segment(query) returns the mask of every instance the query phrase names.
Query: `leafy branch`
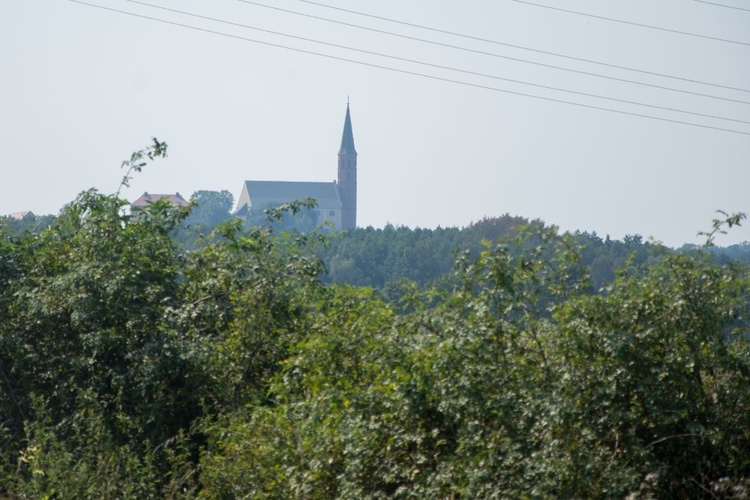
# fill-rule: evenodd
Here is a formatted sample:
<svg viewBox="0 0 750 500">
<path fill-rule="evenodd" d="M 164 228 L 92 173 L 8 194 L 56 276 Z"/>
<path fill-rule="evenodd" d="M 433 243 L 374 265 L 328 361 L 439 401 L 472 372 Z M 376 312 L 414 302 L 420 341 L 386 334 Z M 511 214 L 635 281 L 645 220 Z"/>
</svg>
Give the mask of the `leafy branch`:
<svg viewBox="0 0 750 500">
<path fill-rule="evenodd" d="M 143 167 L 147 164 L 147 160 L 152 161 L 158 158 L 166 158 L 168 146 L 166 142 L 160 142 L 157 138 L 152 137 L 153 144 L 145 148 L 132 153 L 130 159 L 122 162 L 121 168 L 126 169 L 126 172 L 121 181 L 115 196 L 118 198 L 122 189 L 129 186 L 134 173 L 140 173 Z"/>
<path fill-rule="evenodd" d="M 302 200 L 297 200 L 272 208 L 264 210 L 265 218 L 266 222 L 277 222 L 281 221 L 286 213 L 289 213 L 294 216 L 304 209 L 314 209 L 317 205 L 316 199 L 308 197 Z"/>
<path fill-rule="evenodd" d="M 739 212 L 731 214 L 731 215 L 721 210 L 715 211 L 723 216 L 723 218 L 713 219 L 711 231 L 706 232 L 702 231 L 698 233 L 698 236 L 706 236 L 705 247 L 711 247 L 715 246 L 714 240 L 718 234 L 727 234 L 727 232 L 724 228 L 730 229 L 735 226 L 741 226 L 741 222 L 747 217 L 745 213 Z"/>
</svg>

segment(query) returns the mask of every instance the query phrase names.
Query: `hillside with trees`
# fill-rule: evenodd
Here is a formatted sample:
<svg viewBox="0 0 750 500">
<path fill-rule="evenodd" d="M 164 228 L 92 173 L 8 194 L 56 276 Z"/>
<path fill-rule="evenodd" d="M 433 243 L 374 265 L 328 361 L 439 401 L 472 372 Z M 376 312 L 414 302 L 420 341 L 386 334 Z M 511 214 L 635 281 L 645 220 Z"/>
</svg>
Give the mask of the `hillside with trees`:
<svg viewBox="0 0 750 500">
<path fill-rule="evenodd" d="M 12 498 L 488 498 L 743 498 L 750 494 L 750 270 L 742 261 L 720 261 L 702 248 L 678 253 L 632 236 L 619 243 L 590 233 L 564 234 L 540 222 L 507 216 L 480 221 L 464 229 L 363 228 L 346 234 L 283 232 L 221 216 L 219 222 L 161 200 L 130 216 L 125 199 L 89 190 L 67 205 L 51 225 L 27 231 L 4 229 L 0 241 L 0 496 Z M 166 153 L 166 144 L 157 141 L 125 162 L 126 178 Z M 270 214 L 275 219 L 304 211 L 305 203 L 289 205 Z M 715 230 L 743 221 L 740 213 L 716 222 Z M 216 202 L 222 214 L 227 198 L 204 195 Z M 175 235 L 199 234 L 187 244 Z"/>
</svg>

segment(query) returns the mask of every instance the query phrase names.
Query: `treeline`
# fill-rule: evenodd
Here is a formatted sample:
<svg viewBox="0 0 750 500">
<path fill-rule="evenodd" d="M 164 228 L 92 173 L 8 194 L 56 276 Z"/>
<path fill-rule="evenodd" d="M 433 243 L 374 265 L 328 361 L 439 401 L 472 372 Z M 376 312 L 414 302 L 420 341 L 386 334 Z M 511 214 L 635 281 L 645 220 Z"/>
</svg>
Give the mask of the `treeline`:
<svg viewBox="0 0 750 500">
<path fill-rule="evenodd" d="M 361 286 L 371 286 L 386 293 L 387 297 L 391 297 L 405 279 L 423 286 L 438 286 L 450 280 L 456 258 L 464 254 L 476 259 L 489 243 L 495 242 L 500 238 L 512 239 L 524 228 L 533 227 L 540 231 L 548 229 L 543 222 L 505 214 L 500 217 L 486 218 L 462 228 L 415 229 L 387 226 L 383 229 L 363 228 L 332 235 L 328 244 L 317 251 L 326 267 L 326 280 Z M 638 235 L 630 236 L 621 241 L 601 238 L 595 234 L 577 232 L 572 235 L 572 243 L 591 275 L 593 288 L 598 289 L 612 282 L 616 272 L 630 262 L 639 266 L 658 258 L 670 251 L 661 245 L 645 241 Z M 529 241 L 526 248 L 518 249 L 519 253 L 528 250 L 536 241 Z"/>
<path fill-rule="evenodd" d="M 89 190 L 65 207 L 51 228 L 0 239 L 0 496 L 14 498 L 238 498 L 485 498 L 489 497 L 610 498 L 742 498 L 750 494 L 750 344 L 748 334 L 750 269 L 739 263 L 720 264 L 705 252 L 663 252 L 636 239 L 618 244 L 589 235 L 559 234 L 554 228 L 510 218 L 482 221 L 472 231 L 496 231 L 508 236 L 458 254 L 447 277 L 423 275 L 437 286 L 402 285 L 395 304 L 371 288 L 324 281 L 325 267 L 316 253 L 343 246 L 356 261 L 356 233 L 371 233 L 374 264 L 390 258 L 379 241 L 391 239 L 407 263 L 432 249 L 430 238 L 460 247 L 461 231 L 360 230 L 331 242 L 326 234 L 276 233 L 271 227 L 248 227 L 229 219 L 188 249 L 174 238 L 191 211 L 159 202 L 131 216 L 125 213 L 126 201 Z M 586 250 L 610 245 L 614 260 L 626 245 L 648 249 L 643 256 L 626 259 L 604 290 L 596 289 L 591 271 L 598 256 L 586 257 Z M 165 154 L 163 143 L 133 155 L 130 167 Z M 385 273 L 374 286 L 394 281 Z"/>
<path fill-rule="evenodd" d="M 476 259 L 487 243 L 516 236 L 520 228 L 535 227 L 540 230 L 547 228 L 544 222 L 507 214 L 497 217 L 486 217 L 463 228 L 454 227 L 427 229 L 388 225 L 383 230 L 370 227 L 335 233 L 328 228 L 318 226 L 314 214 L 305 203 L 295 206 L 295 213 L 285 213 L 283 217 L 278 217 L 275 210 L 256 210 L 243 222 L 246 227 L 263 226 L 277 232 L 315 233 L 327 236 L 314 250 L 326 269 L 320 279 L 327 283 L 346 283 L 351 285 L 374 287 L 385 299 L 399 299 L 403 282 L 410 281 L 420 286 L 449 286 L 455 260 L 464 253 Z M 615 240 L 592 233 L 578 231 L 572 233 L 574 246 L 591 275 L 591 286 L 598 291 L 614 281 L 616 273 L 628 263 L 639 266 L 648 264 L 673 251 L 684 253 L 699 251 L 707 252 L 719 263 L 750 262 L 750 242 L 723 247 L 703 247 L 687 244 L 676 250 L 645 240 L 639 235 L 629 235 L 620 240 Z M 183 250 L 198 249 L 220 224 L 232 219 L 233 196 L 227 191 L 204 191 L 196 191 L 191 197 L 192 206 L 188 214 L 170 233 Z M 21 220 L 7 219 L 2 223 L 9 237 L 18 237 L 29 232 L 38 232 L 55 224 L 56 217 L 49 215 L 40 217 L 30 216 Z"/>
</svg>

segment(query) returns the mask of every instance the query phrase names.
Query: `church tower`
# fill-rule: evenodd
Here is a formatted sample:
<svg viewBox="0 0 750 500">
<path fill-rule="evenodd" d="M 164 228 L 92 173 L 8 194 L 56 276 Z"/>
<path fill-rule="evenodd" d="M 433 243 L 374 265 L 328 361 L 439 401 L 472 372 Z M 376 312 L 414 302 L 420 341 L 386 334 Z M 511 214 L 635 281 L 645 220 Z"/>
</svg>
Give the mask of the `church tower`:
<svg viewBox="0 0 750 500">
<path fill-rule="evenodd" d="M 357 196 L 357 153 L 355 149 L 348 101 L 347 106 L 344 126 L 341 145 L 338 155 L 338 184 L 339 192 L 342 204 L 342 229 L 356 229 Z"/>
</svg>

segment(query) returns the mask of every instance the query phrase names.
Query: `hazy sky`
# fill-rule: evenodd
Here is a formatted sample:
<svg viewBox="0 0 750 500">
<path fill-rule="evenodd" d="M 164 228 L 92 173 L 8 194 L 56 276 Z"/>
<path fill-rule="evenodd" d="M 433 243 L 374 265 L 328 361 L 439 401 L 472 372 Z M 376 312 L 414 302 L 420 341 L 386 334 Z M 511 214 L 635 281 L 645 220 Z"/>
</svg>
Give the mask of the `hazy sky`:
<svg viewBox="0 0 750 500">
<path fill-rule="evenodd" d="M 715 84 L 709 85 L 625 70 L 397 24 L 296 0 L 256 0 L 259 4 L 445 44 L 438 45 L 284 12 L 237 0 L 143 0 L 150 4 L 226 21 L 222 23 L 121 0 L 85 0 L 91 3 L 202 29 L 171 25 L 62 0 L 3 0 L 0 4 L 0 146 L 4 175 L 0 185 L 0 215 L 29 209 L 38 214 L 56 213 L 80 191 L 93 187 L 110 194 L 116 190 L 122 175 L 120 162 L 155 136 L 170 144 L 169 158 L 145 169 L 124 194 L 131 201 L 143 193 L 179 192 L 187 197 L 198 189 L 229 190 L 237 199 L 244 179 L 333 181 L 348 95 L 358 153 L 358 225 L 464 226 L 483 217 L 510 214 L 542 219 L 565 230 L 593 231 L 616 238 L 638 233 L 673 246 L 699 241 L 695 233 L 709 228 L 716 209 L 750 212 L 750 3 L 740 0 L 714 0 L 743 10 L 692 0 L 632 0 L 615 2 L 533 0 L 542 4 L 614 19 L 728 40 L 724 41 L 652 29 L 506 0 L 318 0 L 327 5 L 546 52 Z M 731 130 L 737 133 L 639 117 L 529 97 L 524 94 Z M 513 58 L 722 98 L 714 98 L 617 81 L 506 59 Z M 464 85 L 296 51 L 292 48 L 470 84 Z M 717 241 L 723 245 L 750 240 L 750 223 Z M 607 97 L 615 101 L 510 82 L 503 78 Z M 288 37 L 282 34 L 403 58 L 399 60 Z M 717 117 L 713 118 L 620 102 L 630 101 Z"/>
</svg>

